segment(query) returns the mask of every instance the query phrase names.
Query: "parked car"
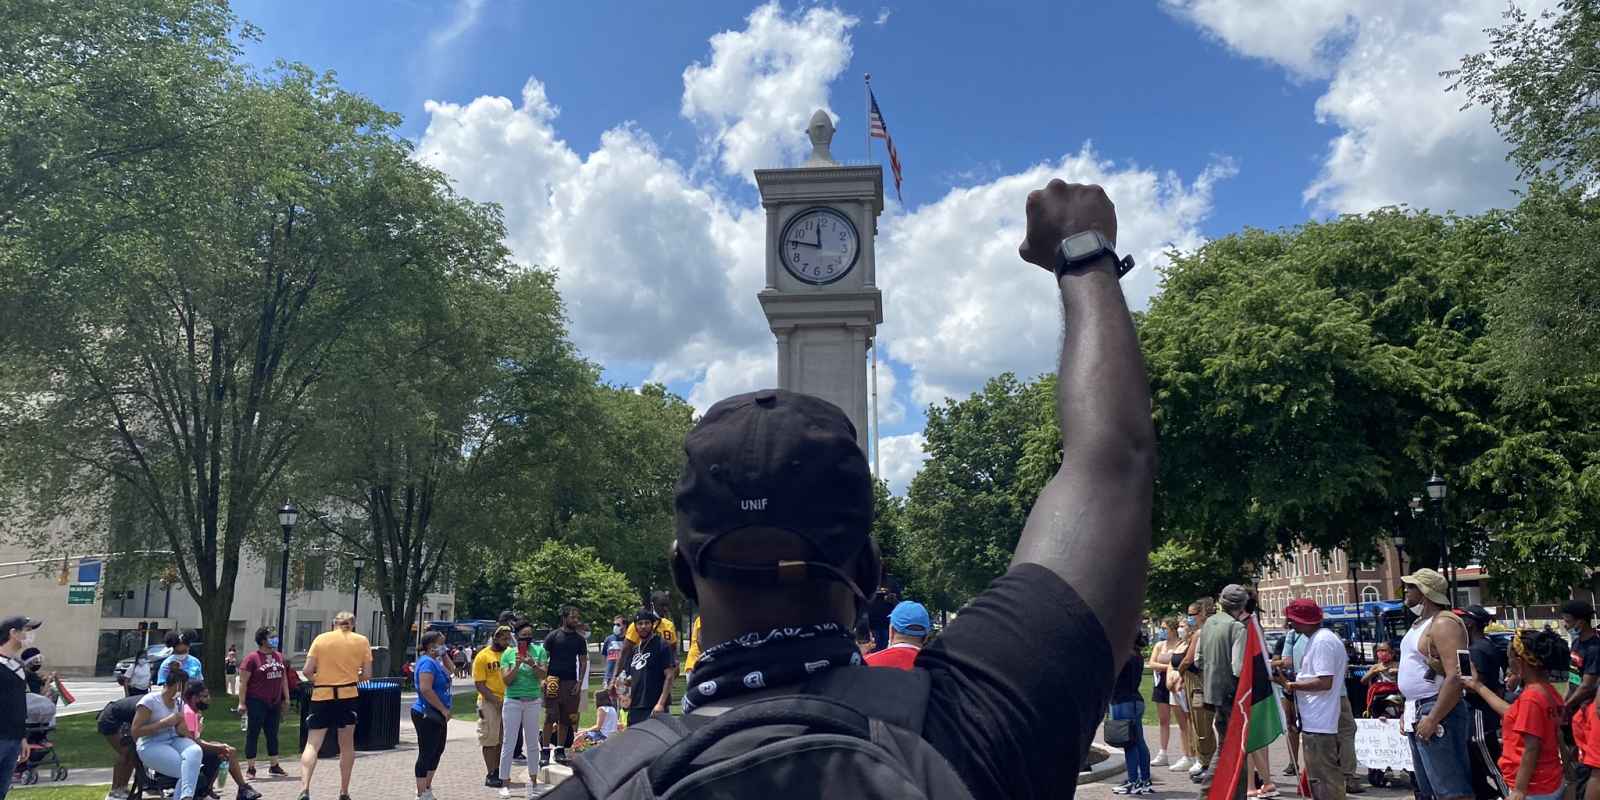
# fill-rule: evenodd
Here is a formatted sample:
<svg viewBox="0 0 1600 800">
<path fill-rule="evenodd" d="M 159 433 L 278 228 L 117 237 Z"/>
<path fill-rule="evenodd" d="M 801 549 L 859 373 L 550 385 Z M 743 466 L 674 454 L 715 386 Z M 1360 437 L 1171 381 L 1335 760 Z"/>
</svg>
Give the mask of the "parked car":
<svg viewBox="0 0 1600 800">
<path fill-rule="evenodd" d="M 148 646 L 144 656 L 154 669 L 166 658 L 171 655 L 171 649 L 164 644 L 159 643 Z M 123 677 L 127 671 L 132 666 L 134 659 L 130 657 L 117 662 L 114 668 L 114 676 L 119 679 Z"/>
</svg>

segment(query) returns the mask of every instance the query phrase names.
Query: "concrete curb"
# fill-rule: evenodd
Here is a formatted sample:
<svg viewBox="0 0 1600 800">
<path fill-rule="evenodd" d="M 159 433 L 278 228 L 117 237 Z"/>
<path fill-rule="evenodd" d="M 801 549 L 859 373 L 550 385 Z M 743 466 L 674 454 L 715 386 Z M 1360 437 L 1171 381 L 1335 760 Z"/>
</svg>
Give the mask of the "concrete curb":
<svg viewBox="0 0 1600 800">
<path fill-rule="evenodd" d="M 1125 772 L 1126 768 L 1122 750 L 1097 742 L 1091 745 L 1091 751 L 1096 751 L 1108 754 L 1107 758 L 1101 761 L 1089 772 L 1079 772 L 1077 780 L 1078 785 L 1101 781 L 1105 779 Z"/>
</svg>

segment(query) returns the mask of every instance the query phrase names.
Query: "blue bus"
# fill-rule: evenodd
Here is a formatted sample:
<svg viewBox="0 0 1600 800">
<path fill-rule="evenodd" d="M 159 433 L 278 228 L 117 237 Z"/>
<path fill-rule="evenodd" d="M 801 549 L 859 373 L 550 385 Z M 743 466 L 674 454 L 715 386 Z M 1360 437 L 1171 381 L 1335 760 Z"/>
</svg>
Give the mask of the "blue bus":
<svg viewBox="0 0 1600 800">
<path fill-rule="evenodd" d="M 1374 650 L 1378 643 L 1388 643 L 1398 654 L 1399 643 L 1415 618 L 1397 601 L 1375 601 L 1352 604 L 1340 604 L 1324 606 L 1323 627 L 1332 630 L 1350 645 L 1352 664 L 1371 664 L 1375 657 Z"/>
</svg>

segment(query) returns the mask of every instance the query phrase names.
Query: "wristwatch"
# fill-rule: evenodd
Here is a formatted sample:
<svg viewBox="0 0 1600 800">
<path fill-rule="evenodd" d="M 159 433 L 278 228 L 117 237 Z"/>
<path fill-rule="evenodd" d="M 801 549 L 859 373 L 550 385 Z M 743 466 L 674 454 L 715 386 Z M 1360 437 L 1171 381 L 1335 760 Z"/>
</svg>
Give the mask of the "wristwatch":
<svg viewBox="0 0 1600 800">
<path fill-rule="evenodd" d="M 1114 245 L 1099 232 L 1094 230 L 1087 230 L 1063 239 L 1057 250 L 1055 273 L 1058 278 L 1066 272 L 1092 262 L 1103 255 L 1110 255 L 1117 265 L 1117 278 L 1121 278 L 1134 268 L 1135 262 L 1131 255 L 1117 260 Z"/>
</svg>

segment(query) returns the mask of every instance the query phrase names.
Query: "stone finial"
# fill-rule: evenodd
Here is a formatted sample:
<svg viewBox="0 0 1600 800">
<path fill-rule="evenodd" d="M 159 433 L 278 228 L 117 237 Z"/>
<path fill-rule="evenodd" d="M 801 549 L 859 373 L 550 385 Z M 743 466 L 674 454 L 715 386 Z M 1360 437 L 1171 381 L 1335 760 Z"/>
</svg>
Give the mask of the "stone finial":
<svg viewBox="0 0 1600 800">
<path fill-rule="evenodd" d="M 813 146 L 812 154 L 806 162 L 805 166 L 816 166 L 833 165 L 837 163 L 832 157 L 830 149 L 831 141 L 835 132 L 835 127 L 828 113 L 824 110 L 818 109 L 811 117 L 807 127 L 807 131 Z"/>
</svg>

